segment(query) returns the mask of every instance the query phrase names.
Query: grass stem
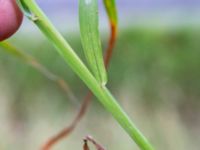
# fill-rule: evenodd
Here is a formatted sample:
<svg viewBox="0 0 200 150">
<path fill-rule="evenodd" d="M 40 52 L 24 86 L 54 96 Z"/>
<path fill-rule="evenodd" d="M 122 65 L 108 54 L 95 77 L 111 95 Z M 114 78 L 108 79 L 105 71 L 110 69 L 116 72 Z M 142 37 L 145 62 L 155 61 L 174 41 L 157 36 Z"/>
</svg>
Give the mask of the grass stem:
<svg viewBox="0 0 200 150">
<path fill-rule="evenodd" d="M 60 54 L 72 69 L 88 87 L 103 105 L 114 117 L 130 136 L 138 145 L 141 149 L 142 150 L 153 150 L 153 147 L 151 145 L 143 135 L 136 127 L 129 118 L 126 113 L 125 113 L 106 87 L 99 84 L 99 83 L 85 65 L 70 46 L 65 40 L 63 37 L 50 22 L 38 6 L 34 0 L 21 0 L 23 5 L 25 5 L 26 9 L 28 8 L 31 13 L 34 17 L 36 19 L 32 20 L 57 49 Z"/>
</svg>

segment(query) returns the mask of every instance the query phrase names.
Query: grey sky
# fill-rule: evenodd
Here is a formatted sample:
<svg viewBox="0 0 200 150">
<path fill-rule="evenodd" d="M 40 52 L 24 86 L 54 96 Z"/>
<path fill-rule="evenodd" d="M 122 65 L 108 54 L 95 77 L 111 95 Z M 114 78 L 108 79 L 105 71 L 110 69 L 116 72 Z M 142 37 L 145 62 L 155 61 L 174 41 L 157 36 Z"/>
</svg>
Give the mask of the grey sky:
<svg viewBox="0 0 200 150">
<path fill-rule="evenodd" d="M 156 26 L 166 26 L 187 24 L 198 25 L 200 24 L 200 0 L 116 0 L 119 12 L 119 21 L 120 27 L 139 25 Z M 61 29 L 67 26 L 68 30 L 77 30 L 78 26 L 78 0 L 37 0 L 40 6 L 55 24 Z M 106 28 L 107 24 L 106 25 L 107 19 L 102 4 L 101 0 L 99 0 L 100 6 L 100 18 L 101 28 Z"/>
</svg>

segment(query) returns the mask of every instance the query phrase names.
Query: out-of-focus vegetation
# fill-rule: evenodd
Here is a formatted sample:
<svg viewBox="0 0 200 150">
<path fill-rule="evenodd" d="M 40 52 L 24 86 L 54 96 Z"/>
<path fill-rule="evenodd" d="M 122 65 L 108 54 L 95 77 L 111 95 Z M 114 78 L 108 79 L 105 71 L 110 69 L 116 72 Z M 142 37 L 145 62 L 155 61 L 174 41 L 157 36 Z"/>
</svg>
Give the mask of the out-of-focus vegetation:
<svg viewBox="0 0 200 150">
<path fill-rule="evenodd" d="M 187 28 L 169 30 L 140 28 L 135 28 L 125 30 L 120 32 L 117 44 L 109 70 L 109 86 L 115 95 L 128 113 L 141 129 L 150 139 L 157 149 L 168 150 L 198 150 L 200 139 L 200 100 L 200 41 L 200 30 Z M 26 149 L 33 150 L 38 148 L 47 138 L 70 122 L 78 110 L 78 106 L 74 105 L 70 101 L 57 86 L 42 75 L 29 66 L 0 49 L 0 137 L 0 149 Z M 87 115 L 72 136 L 61 143 L 54 149 L 81 149 L 82 139 L 86 134 L 91 134 L 104 144 L 108 150 L 138 149 L 131 140 L 104 109 L 95 100 Z M 36 57 L 39 61 L 52 71 L 65 79 L 76 95 L 81 100 L 85 95 L 87 90 L 84 85 L 54 50 L 48 42 L 42 38 L 21 36 L 17 39 L 10 40 L 20 48 Z M 67 38 L 79 55 L 83 56 L 81 48 L 80 37 L 67 35 Z M 106 38 L 103 43 L 106 47 Z"/>
</svg>

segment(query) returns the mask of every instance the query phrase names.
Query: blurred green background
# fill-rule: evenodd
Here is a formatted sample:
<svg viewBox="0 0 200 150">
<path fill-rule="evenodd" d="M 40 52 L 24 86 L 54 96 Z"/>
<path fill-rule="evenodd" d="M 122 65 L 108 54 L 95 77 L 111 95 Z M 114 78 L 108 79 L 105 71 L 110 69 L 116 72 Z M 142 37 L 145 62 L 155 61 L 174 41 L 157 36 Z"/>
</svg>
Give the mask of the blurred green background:
<svg viewBox="0 0 200 150">
<path fill-rule="evenodd" d="M 155 27 L 127 25 L 119 30 L 119 35 L 109 70 L 109 82 L 108 86 L 130 117 L 153 144 L 157 150 L 199 150 L 200 144 L 200 68 L 200 29 L 191 25 L 172 27 Z M 22 61 L 10 55 L 0 48 L 0 149 L 5 150 L 37 150 L 49 138 L 71 122 L 78 110 L 79 105 L 71 102 L 55 83 L 47 79 L 40 73 Z M 90 134 L 109 150 L 139 150 L 134 143 L 106 110 L 94 99 L 86 115 L 72 135 L 55 146 L 54 150 L 70 149 L 77 150 L 81 150 L 83 144 L 82 140 L 86 135 Z M 54 73 L 64 78 L 81 103 L 88 90 L 85 86 L 66 64 L 53 47 L 34 27 L 29 25 L 26 29 L 26 32 L 20 32 L 11 39 L 9 41 L 25 52 L 33 56 L 46 67 Z M 85 61 L 78 32 L 62 32 L 79 56 Z M 109 31 L 102 29 L 102 42 L 105 50 Z M 29 28 L 30 26 L 32 31 L 27 32 Z M 35 29 L 38 33 L 34 33 Z"/>
<path fill-rule="evenodd" d="M 109 86 L 111 90 L 128 113 L 137 125 L 147 136 L 150 139 L 157 149 L 168 150 L 185 150 L 189 149 L 196 150 L 199 148 L 200 135 L 200 112 L 199 108 L 200 104 L 199 100 L 200 96 L 200 72 L 199 68 L 200 64 L 200 45 L 199 41 L 200 37 L 200 30 L 196 29 L 187 28 L 168 30 L 141 28 L 130 28 L 120 31 L 118 40 L 110 67 L 109 72 Z M 35 70 L 18 59 L 5 52 L 1 48 L 0 55 L 0 93 L 1 97 L 0 114 L 1 121 L 0 128 L 0 143 L 1 149 L 37 149 L 43 142 L 70 122 L 78 110 L 79 106 L 73 104 L 57 86 Z M 138 149 L 131 140 L 110 115 L 102 107 L 98 102 L 94 100 L 87 114 L 74 133 L 70 137 L 59 144 L 55 149 L 81 149 L 82 139 L 86 134 L 91 134 L 107 147 L 107 149 Z M 43 37 L 30 37 L 25 40 L 22 35 L 18 38 L 10 40 L 16 45 L 22 48 L 25 52 L 33 55 L 43 64 L 53 72 L 63 77 L 81 102 L 86 93 L 87 89 L 78 78 L 65 63 L 50 44 Z M 72 46 L 84 60 L 81 48 L 80 38 L 76 35 L 66 36 Z M 106 37 L 104 37 L 104 48 L 106 45 Z"/>
</svg>

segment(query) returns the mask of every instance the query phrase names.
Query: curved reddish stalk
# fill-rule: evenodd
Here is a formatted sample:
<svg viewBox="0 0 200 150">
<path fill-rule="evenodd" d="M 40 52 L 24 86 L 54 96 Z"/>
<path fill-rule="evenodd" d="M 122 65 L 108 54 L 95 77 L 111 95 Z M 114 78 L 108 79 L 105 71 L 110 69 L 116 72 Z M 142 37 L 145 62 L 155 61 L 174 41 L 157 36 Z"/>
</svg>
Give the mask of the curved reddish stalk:
<svg viewBox="0 0 200 150">
<path fill-rule="evenodd" d="M 71 124 L 72 125 L 70 125 L 61 131 L 56 135 L 50 139 L 48 141 L 42 148 L 42 150 L 49 150 L 59 141 L 64 138 L 72 132 L 79 122 L 86 112 L 87 109 L 91 100 L 92 94 L 93 93 L 89 92 L 88 93 L 85 98 L 78 113 L 75 118 Z"/>
<path fill-rule="evenodd" d="M 107 70 L 112 56 L 114 47 L 116 42 L 117 34 L 117 25 L 115 23 L 111 22 L 110 23 L 110 36 L 108 46 L 106 50 L 105 57 L 104 55 L 104 60 L 106 68 Z"/>
<path fill-rule="evenodd" d="M 41 150 L 50 150 L 53 146 L 64 138 L 65 138 L 75 129 L 77 125 L 81 120 L 86 113 L 86 112 L 89 107 L 89 105 L 92 99 L 93 94 L 92 94 L 89 90 L 87 94 L 84 99 L 84 100 L 81 105 L 80 109 L 77 115 L 71 124 L 72 125 L 70 125 L 62 130 L 56 135 L 48 140 L 42 148 Z M 116 41 L 117 33 L 117 25 L 111 22 L 110 23 L 110 34 L 108 46 L 105 52 L 104 59 L 104 61 L 106 69 L 108 69 L 111 58 L 113 53 L 113 49 L 115 45 Z"/>
</svg>

